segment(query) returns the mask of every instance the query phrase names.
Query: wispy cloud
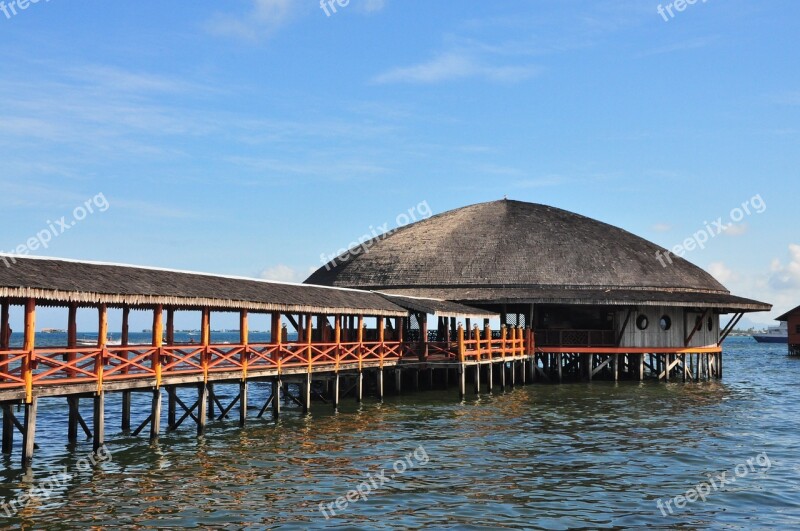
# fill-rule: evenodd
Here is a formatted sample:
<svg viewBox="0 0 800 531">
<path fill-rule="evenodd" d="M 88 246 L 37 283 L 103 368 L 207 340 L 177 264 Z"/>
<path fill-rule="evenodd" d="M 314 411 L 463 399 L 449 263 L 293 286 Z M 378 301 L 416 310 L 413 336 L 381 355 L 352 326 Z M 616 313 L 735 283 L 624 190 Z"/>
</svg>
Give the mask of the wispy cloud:
<svg viewBox="0 0 800 531">
<path fill-rule="evenodd" d="M 206 24 L 206 30 L 215 35 L 229 37 L 250 41 L 258 41 L 271 36 L 291 18 L 298 3 L 291 0 L 252 0 L 251 7 L 247 13 L 236 15 L 224 13 L 216 13 Z"/>
<path fill-rule="evenodd" d="M 797 290 L 800 286 L 800 245 L 796 244 L 789 244 L 790 260 L 785 266 L 779 258 L 774 259 L 771 265 L 771 273 L 769 279 L 769 283 L 772 288 L 778 290 Z"/>
<path fill-rule="evenodd" d="M 647 57 L 684 51 L 700 49 L 709 46 L 718 40 L 718 35 L 685 40 L 644 51 L 638 54 L 637 57 Z"/>
<path fill-rule="evenodd" d="M 445 52 L 428 61 L 414 65 L 394 68 L 380 74 L 374 78 L 373 82 L 380 84 L 400 83 L 423 84 L 433 84 L 457 80 L 476 78 L 496 82 L 515 82 L 525 80 L 535 76 L 540 73 L 540 68 L 532 65 L 518 66 L 493 65 L 465 53 L 453 52 Z"/>
<path fill-rule="evenodd" d="M 652 230 L 656 232 L 663 233 L 669 232 L 672 230 L 672 226 L 670 224 L 661 222 L 663 223 L 657 223 L 651 227 Z"/>
</svg>

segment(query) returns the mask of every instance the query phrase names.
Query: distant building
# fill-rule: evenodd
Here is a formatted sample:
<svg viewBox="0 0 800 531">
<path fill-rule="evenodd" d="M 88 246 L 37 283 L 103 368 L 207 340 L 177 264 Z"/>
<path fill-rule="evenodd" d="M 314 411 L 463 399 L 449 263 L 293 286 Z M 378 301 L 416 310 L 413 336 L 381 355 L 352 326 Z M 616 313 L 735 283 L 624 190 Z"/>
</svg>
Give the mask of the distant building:
<svg viewBox="0 0 800 531">
<path fill-rule="evenodd" d="M 800 306 L 799 306 L 776 319 L 779 321 L 786 322 L 788 326 L 788 332 L 789 336 L 788 340 L 789 346 L 789 355 L 800 355 Z"/>
</svg>

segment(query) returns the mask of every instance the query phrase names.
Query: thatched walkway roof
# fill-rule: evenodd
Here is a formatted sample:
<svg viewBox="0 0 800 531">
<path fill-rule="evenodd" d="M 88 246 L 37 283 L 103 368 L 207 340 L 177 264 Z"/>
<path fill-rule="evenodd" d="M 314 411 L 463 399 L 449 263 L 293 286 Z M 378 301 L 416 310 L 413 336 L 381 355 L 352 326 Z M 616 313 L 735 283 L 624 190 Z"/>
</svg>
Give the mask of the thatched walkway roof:
<svg viewBox="0 0 800 531">
<path fill-rule="evenodd" d="M 4 258 L 4 263 L 0 263 L 0 297 L 15 300 L 35 298 L 40 305 L 63 306 L 73 302 L 82 305 L 95 305 L 104 303 L 110 306 L 150 307 L 161 304 L 179 309 L 193 310 L 205 307 L 220 310 L 278 311 L 288 313 L 307 313 L 388 316 L 406 316 L 407 311 L 377 294 L 365 291 L 312 286 L 133 266 L 14 256 Z"/>
</svg>

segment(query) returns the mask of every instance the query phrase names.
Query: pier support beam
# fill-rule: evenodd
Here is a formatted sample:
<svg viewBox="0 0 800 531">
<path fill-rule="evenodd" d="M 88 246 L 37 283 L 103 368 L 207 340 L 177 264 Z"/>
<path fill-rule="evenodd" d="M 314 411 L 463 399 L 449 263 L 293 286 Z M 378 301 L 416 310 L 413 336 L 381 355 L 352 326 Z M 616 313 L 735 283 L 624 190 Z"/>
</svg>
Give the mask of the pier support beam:
<svg viewBox="0 0 800 531">
<path fill-rule="evenodd" d="M 500 385 L 501 391 L 505 391 L 506 389 L 506 362 L 502 362 L 500 365 L 501 370 L 500 371 Z"/>
<path fill-rule="evenodd" d="M 384 370 L 380 367 L 376 372 L 376 388 L 377 396 L 378 400 L 383 400 L 384 396 Z"/>
<path fill-rule="evenodd" d="M 167 430 L 170 431 L 176 429 L 176 420 L 177 392 L 177 388 L 173 386 L 166 387 L 168 399 L 168 417 Z"/>
<path fill-rule="evenodd" d="M 131 427 L 131 391 L 123 391 L 121 398 L 121 429 L 124 433 L 130 431 Z"/>
<path fill-rule="evenodd" d="M 397 368 L 396 368 L 394 372 L 395 380 L 395 391 L 397 395 L 401 394 L 402 382 L 402 373 L 401 369 Z"/>
<path fill-rule="evenodd" d="M 24 408 L 25 412 L 24 414 L 23 437 L 22 448 L 21 465 L 23 469 L 29 469 L 32 463 L 35 444 L 36 416 L 37 417 L 38 398 L 34 396 L 29 403 L 25 404 Z"/>
<path fill-rule="evenodd" d="M 68 444 L 74 444 L 77 442 L 79 417 L 79 397 L 75 396 L 67 396 L 68 410 Z"/>
<path fill-rule="evenodd" d="M 275 419 L 279 418 L 280 414 L 281 407 L 280 402 L 280 395 L 282 387 L 282 382 L 279 376 L 271 381 L 271 390 L 272 396 L 271 400 L 272 404 L 272 412 Z"/>
<path fill-rule="evenodd" d="M 154 440 L 158 438 L 160 433 L 160 423 L 162 403 L 161 391 L 158 387 L 152 391 L 151 415 L 150 424 L 150 440 Z"/>
<path fill-rule="evenodd" d="M 209 413 L 209 403 L 211 399 L 210 395 L 211 391 L 206 383 L 200 383 L 198 386 L 198 404 L 197 429 L 197 435 L 201 437 L 204 433 Z"/>
<path fill-rule="evenodd" d="M 356 376 L 356 384 L 355 388 L 356 392 L 356 398 L 357 402 L 361 402 L 363 399 L 363 372 L 359 370 Z"/>
<path fill-rule="evenodd" d="M 240 427 L 244 427 L 246 423 L 247 416 L 248 400 L 247 396 L 248 386 L 246 380 L 242 380 L 239 385 L 239 423 Z"/>
<path fill-rule="evenodd" d="M 481 379 L 481 366 L 479 363 L 475 365 L 474 378 L 474 391 L 476 395 L 480 395 Z"/>
<path fill-rule="evenodd" d="M 301 387 L 302 395 L 302 410 L 303 414 L 308 414 L 310 410 L 311 404 L 311 399 L 312 377 L 310 373 L 305 376 L 303 384 Z"/>
<path fill-rule="evenodd" d="M 459 395 L 461 400 L 465 399 L 466 393 L 466 373 L 465 366 L 463 363 L 458 367 L 460 386 L 460 391 Z"/>
<path fill-rule="evenodd" d="M 338 372 L 334 375 L 333 384 L 332 401 L 334 409 L 338 409 L 339 405 L 340 395 L 340 376 Z"/>
<path fill-rule="evenodd" d="M 493 391 L 493 362 L 491 362 L 487 364 L 487 392 L 490 393 Z"/>
<path fill-rule="evenodd" d="M 100 448 L 104 446 L 104 428 L 105 424 L 104 411 L 104 393 L 102 390 L 93 397 L 93 450 L 96 454 Z"/>
<path fill-rule="evenodd" d="M 2 454 L 11 454 L 13 449 L 13 440 L 16 427 L 14 423 L 14 416 L 11 404 L 5 403 L 2 405 L 3 417 L 2 446 Z"/>
</svg>

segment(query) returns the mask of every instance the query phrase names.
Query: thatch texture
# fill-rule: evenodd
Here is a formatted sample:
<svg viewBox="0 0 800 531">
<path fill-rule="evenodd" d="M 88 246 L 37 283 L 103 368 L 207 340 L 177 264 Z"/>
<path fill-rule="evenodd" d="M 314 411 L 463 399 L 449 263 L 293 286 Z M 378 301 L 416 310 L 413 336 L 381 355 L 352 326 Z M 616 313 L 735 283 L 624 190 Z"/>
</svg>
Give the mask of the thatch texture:
<svg viewBox="0 0 800 531">
<path fill-rule="evenodd" d="M 549 206 L 509 200 L 501 200 L 459 208 L 404 227 L 386 237 L 366 244 L 370 251 L 345 260 L 336 260 L 312 274 L 305 282 L 311 284 L 378 290 L 397 294 L 449 299 L 470 304 L 503 302 L 572 303 L 588 299 L 594 304 L 610 304 L 636 301 L 640 303 L 708 305 L 750 311 L 770 309 L 770 305 L 729 296 L 730 292 L 704 270 L 681 258 L 671 256 L 673 263 L 662 266 L 656 255 L 666 253 L 665 249 L 617 227 Z"/>
<path fill-rule="evenodd" d="M 197 309 L 205 307 L 221 310 L 279 311 L 289 313 L 307 313 L 388 316 L 405 316 L 408 312 L 378 294 L 362 291 L 311 286 L 130 266 L 37 258 L 10 257 L 5 259 L 10 267 L 0 264 L 0 298 L 18 300 L 33 297 L 42 305 L 63 305 L 73 302 L 83 305 L 95 305 L 103 303 L 113 306 L 149 307 L 160 304 L 178 309 Z"/>
<path fill-rule="evenodd" d="M 426 298 L 422 297 L 404 296 L 381 293 L 392 302 L 415 313 L 423 313 L 431 315 L 435 317 L 443 317 L 487 319 L 498 318 L 500 314 L 446 300 Z"/>
</svg>

